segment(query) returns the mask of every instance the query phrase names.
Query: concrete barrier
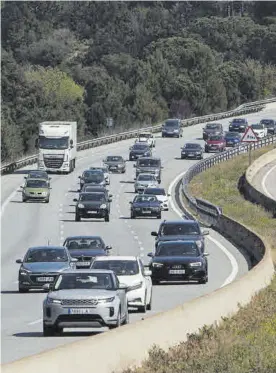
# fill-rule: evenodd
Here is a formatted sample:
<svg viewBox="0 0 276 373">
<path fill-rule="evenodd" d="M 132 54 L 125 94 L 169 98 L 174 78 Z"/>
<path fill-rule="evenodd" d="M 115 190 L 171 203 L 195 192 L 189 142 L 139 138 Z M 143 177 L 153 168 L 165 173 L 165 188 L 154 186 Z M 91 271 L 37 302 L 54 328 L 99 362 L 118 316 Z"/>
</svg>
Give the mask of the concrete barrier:
<svg viewBox="0 0 276 373">
<path fill-rule="evenodd" d="M 250 167 L 247 170 L 244 176 L 242 184 L 240 189 L 247 199 L 254 203 L 260 204 L 262 206 L 268 211 L 272 213 L 273 217 L 276 217 L 276 200 L 273 199 L 264 194 L 263 195 L 263 191 L 253 184 L 253 180 L 256 175 L 263 167 L 272 162 L 276 160 L 276 148 L 271 151 L 266 153 L 254 161 Z"/>
</svg>

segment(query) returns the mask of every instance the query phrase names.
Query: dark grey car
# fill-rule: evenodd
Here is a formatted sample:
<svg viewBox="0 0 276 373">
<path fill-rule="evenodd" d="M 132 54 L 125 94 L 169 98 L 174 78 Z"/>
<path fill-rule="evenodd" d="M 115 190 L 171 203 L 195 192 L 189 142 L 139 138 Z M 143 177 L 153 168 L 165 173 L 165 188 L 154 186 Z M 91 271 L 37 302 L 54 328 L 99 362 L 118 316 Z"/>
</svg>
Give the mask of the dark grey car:
<svg viewBox="0 0 276 373">
<path fill-rule="evenodd" d="M 110 206 L 110 199 L 106 197 L 106 193 L 80 193 L 79 198 L 72 201 L 77 202 L 76 206 L 75 215 L 75 221 L 81 221 L 82 218 L 103 218 L 107 222 L 109 222 Z"/>
<path fill-rule="evenodd" d="M 140 173 L 142 173 L 153 174 L 157 179 L 159 184 L 160 182 L 161 184 L 161 177 L 162 169 L 161 160 L 160 158 L 152 157 L 142 157 L 137 160 L 136 164 L 132 166 L 136 168 L 136 179 Z"/>
<path fill-rule="evenodd" d="M 181 149 L 181 159 L 189 158 L 190 159 L 203 159 L 203 153 L 204 151 L 200 144 L 196 143 L 186 143 Z"/>
<path fill-rule="evenodd" d="M 23 260 L 17 258 L 16 263 L 21 264 L 18 277 L 18 289 L 20 293 L 25 293 L 32 289 L 43 289 L 43 285 L 53 283 L 60 272 L 67 269 L 76 268 L 77 259 L 71 257 L 69 252 L 66 247 L 52 246 L 42 246 L 40 247 L 33 247 L 29 248 Z"/>
<path fill-rule="evenodd" d="M 224 133 L 222 124 L 214 122 L 215 123 L 207 123 L 203 130 L 203 140 L 207 139 L 210 135 L 221 135 Z"/>
<path fill-rule="evenodd" d="M 166 120 L 162 127 L 162 137 L 178 137 L 178 138 L 183 136 L 183 130 L 181 126 L 181 120 L 179 119 L 169 119 L 167 120 Z"/>
<path fill-rule="evenodd" d="M 260 122 L 260 124 L 264 124 L 267 129 L 268 134 L 270 134 L 275 135 L 276 133 L 276 120 L 270 119 L 262 119 Z"/>
<path fill-rule="evenodd" d="M 109 171 L 112 172 L 125 173 L 126 171 L 126 163 L 123 157 L 121 156 L 107 156 L 103 161 L 103 163 L 107 166 Z"/>
<path fill-rule="evenodd" d="M 130 147 L 129 158 L 130 161 L 138 159 L 140 157 L 148 157 L 152 156 L 152 152 L 150 147 L 147 144 L 143 143 L 135 143 L 134 145 Z"/>
</svg>

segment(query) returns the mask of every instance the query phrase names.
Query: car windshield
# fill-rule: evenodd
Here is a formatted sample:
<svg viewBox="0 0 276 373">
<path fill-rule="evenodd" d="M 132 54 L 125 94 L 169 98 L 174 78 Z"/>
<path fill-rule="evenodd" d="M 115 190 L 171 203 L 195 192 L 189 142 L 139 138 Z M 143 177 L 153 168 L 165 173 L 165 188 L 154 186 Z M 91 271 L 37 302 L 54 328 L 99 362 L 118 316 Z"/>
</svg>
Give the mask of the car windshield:
<svg viewBox="0 0 276 373">
<path fill-rule="evenodd" d="M 122 276 L 137 275 L 139 272 L 139 267 L 137 261 L 133 260 L 109 260 L 103 261 L 97 260 L 92 264 L 92 268 L 95 269 L 102 269 L 111 270 L 118 276 Z"/>
<path fill-rule="evenodd" d="M 198 248 L 196 244 L 197 243 L 191 242 L 193 243 L 186 242 L 188 243 L 176 243 L 178 244 L 172 243 L 174 244 L 168 243 L 163 243 L 158 246 L 156 252 L 155 256 L 179 256 L 196 257 L 200 256 Z"/>
<path fill-rule="evenodd" d="M 156 180 L 154 176 L 152 175 L 146 175 L 140 174 L 137 179 L 139 181 L 154 181 Z"/>
<path fill-rule="evenodd" d="M 265 125 L 266 126 L 273 126 L 274 124 L 274 120 L 264 119 L 265 120 L 261 120 L 260 123 Z"/>
<path fill-rule="evenodd" d="M 81 289 L 88 289 L 86 290 L 98 289 L 115 290 L 113 279 L 110 273 L 77 273 L 73 273 L 63 274 L 59 276 L 54 286 L 54 290 L 60 290 Z"/>
<path fill-rule="evenodd" d="M 105 201 L 106 199 L 105 194 L 103 193 L 91 193 L 87 194 L 81 194 L 80 197 L 80 201 Z"/>
<path fill-rule="evenodd" d="M 148 146 L 147 145 L 139 144 L 135 144 L 132 149 L 133 150 L 147 150 L 148 148 Z"/>
<path fill-rule="evenodd" d="M 48 179 L 48 174 L 46 172 L 40 171 L 30 171 L 28 175 L 28 178 L 35 178 Z"/>
<path fill-rule="evenodd" d="M 51 248 L 45 248 L 41 249 L 30 249 L 26 255 L 24 262 L 30 263 L 41 262 L 64 262 L 68 261 L 68 257 L 66 251 L 62 248 L 55 249 Z"/>
<path fill-rule="evenodd" d="M 137 162 L 137 167 L 156 167 L 156 168 L 160 167 L 160 160 L 154 159 L 139 159 Z"/>
<path fill-rule="evenodd" d="M 209 140 L 214 141 L 222 141 L 222 137 L 218 135 L 212 135 L 214 136 L 210 136 L 209 139 Z"/>
<path fill-rule="evenodd" d="M 149 188 L 145 190 L 144 193 L 144 194 L 153 195 L 161 195 L 165 196 L 166 194 L 165 190 L 161 188 Z"/>
<path fill-rule="evenodd" d="M 107 167 L 91 167 L 90 170 L 93 171 L 97 171 L 105 173 L 108 173 Z"/>
<path fill-rule="evenodd" d="M 236 138 L 240 138 L 240 135 L 238 133 L 232 132 L 227 132 L 225 135 L 226 138 L 231 138 L 235 137 Z"/>
<path fill-rule="evenodd" d="M 47 188 L 48 186 L 46 181 L 45 180 L 41 180 L 37 179 L 38 180 L 27 180 L 26 185 L 26 187 L 31 188 Z"/>
<path fill-rule="evenodd" d="M 158 201 L 155 195 L 151 196 L 143 195 L 139 195 L 135 197 L 134 201 L 135 203 L 138 202 L 138 203 L 145 202 L 156 202 Z"/>
<path fill-rule="evenodd" d="M 151 137 L 151 134 L 143 133 L 139 135 L 139 139 L 140 137 L 143 138 L 147 138 L 147 139 Z"/>
<path fill-rule="evenodd" d="M 199 235 L 200 233 L 199 227 L 195 224 L 188 223 L 190 224 L 164 224 L 161 229 L 161 234 L 162 236 L 175 235 Z"/>
<path fill-rule="evenodd" d="M 253 124 L 250 126 L 254 129 L 263 129 L 263 125 L 259 124 Z"/>
<path fill-rule="evenodd" d="M 123 158 L 120 156 L 107 156 L 106 161 L 109 162 L 123 162 Z"/>
<path fill-rule="evenodd" d="M 102 182 L 104 179 L 104 177 L 103 173 L 99 171 L 94 171 L 96 172 L 86 172 L 83 174 L 83 178 L 84 178 L 90 181 L 97 182 Z"/>
<path fill-rule="evenodd" d="M 200 149 L 200 145 L 199 144 L 195 144 L 191 143 L 190 144 L 186 144 L 185 143 L 184 148 L 188 149 L 186 148 L 193 149 Z"/>
<path fill-rule="evenodd" d="M 235 124 L 244 124 L 245 123 L 245 119 L 233 119 L 232 123 Z"/>
<path fill-rule="evenodd" d="M 64 244 L 69 250 L 75 250 L 94 249 L 101 249 L 105 247 L 105 245 L 103 241 L 100 238 L 96 237 L 92 237 L 90 238 L 75 238 L 67 239 Z"/>
<path fill-rule="evenodd" d="M 165 122 L 165 127 L 169 127 L 176 128 L 179 126 L 179 122 L 176 120 L 169 120 Z"/>
<path fill-rule="evenodd" d="M 220 125 L 219 125 L 215 123 L 209 123 L 206 125 L 206 129 L 220 129 Z"/>
<path fill-rule="evenodd" d="M 94 193 L 96 192 L 105 193 L 105 190 L 102 188 L 96 188 L 92 186 L 86 185 L 88 186 L 84 186 L 83 188 L 83 192 L 87 192 Z"/>
</svg>

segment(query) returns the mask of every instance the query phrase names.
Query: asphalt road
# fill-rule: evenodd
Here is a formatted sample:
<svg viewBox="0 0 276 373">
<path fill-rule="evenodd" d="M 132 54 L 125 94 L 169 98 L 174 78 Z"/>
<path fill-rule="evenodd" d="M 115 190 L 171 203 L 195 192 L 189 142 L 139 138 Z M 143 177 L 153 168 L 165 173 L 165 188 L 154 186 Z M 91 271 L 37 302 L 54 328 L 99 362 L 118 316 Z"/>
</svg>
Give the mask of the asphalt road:
<svg viewBox="0 0 276 373">
<path fill-rule="evenodd" d="M 264 193 L 264 194 L 273 199 L 276 200 L 276 159 L 262 167 L 253 179 L 252 183 L 256 188 Z"/>
<path fill-rule="evenodd" d="M 145 263 L 149 260 L 146 254 L 154 249 L 154 239 L 149 232 L 158 229 L 160 221 L 154 218 L 130 220 L 130 202 L 134 196 L 133 178 L 134 174 L 133 162 L 127 162 L 127 173 L 111 175 L 110 192 L 114 195 L 111 207 L 111 218 L 109 223 L 95 220 L 74 222 L 74 200 L 78 186 L 78 177 L 88 166 L 100 165 L 105 155 L 118 154 L 128 157 L 128 148 L 135 141 L 132 139 L 81 152 L 78 156 L 77 168 L 72 175 L 53 175 L 50 204 L 36 203 L 22 204 L 19 188 L 23 183 L 23 177 L 30 169 L 34 169 L 35 165 L 17 171 L 13 174 L 2 177 L 2 194 L 1 198 L 2 212 L 2 327 L 1 334 L 2 364 L 89 336 L 91 332 L 65 332 L 63 336 L 45 338 L 42 334 L 42 302 L 46 293 L 31 292 L 23 295 L 17 292 L 17 278 L 19 265 L 14 262 L 18 258 L 22 258 L 28 247 L 50 243 L 59 246 L 68 235 L 94 234 L 101 235 L 106 243 L 113 246 L 113 254 L 140 256 Z M 210 236 L 206 238 L 207 246 L 206 251 L 210 253 L 209 262 L 209 282 L 205 285 L 165 285 L 153 286 L 153 309 L 145 314 L 131 313 L 129 321 L 133 322 L 171 308 L 219 288 L 248 272 L 247 261 L 239 250 L 217 233 L 211 231 Z M 197 161 L 180 160 L 180 148 L 186 140 L 195 140 L 202 144 L 202 129 L 204 124 L 185 128 L 182 139 L 162 138 L 157 134 L 155 155 L 162 157 L 164 169 L 161 185 L 175 194 L 174 188 L 177 183 L 177 177 Z M 275 116 L 276 110 L 275 105 L 268 105 L 265 111 L 247 116 L 252 123 L 270 114 Z M 170 211 L 163 213 L 162 219 L 179 219 L 179 213 L 173 196 Z M 229 119 L 220 121 L 228 128 Z"/>
</svg>

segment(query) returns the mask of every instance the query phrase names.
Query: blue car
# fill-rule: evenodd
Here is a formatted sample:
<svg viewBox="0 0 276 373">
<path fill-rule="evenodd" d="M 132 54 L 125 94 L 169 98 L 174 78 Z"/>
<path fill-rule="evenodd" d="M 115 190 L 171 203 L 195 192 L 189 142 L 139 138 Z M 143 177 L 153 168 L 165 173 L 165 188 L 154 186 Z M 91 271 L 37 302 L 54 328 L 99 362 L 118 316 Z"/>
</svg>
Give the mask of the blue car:
<svg viewBox="0 0 276 373">
<path fill-rule="evenodd" d="M 241 141 L 241 137 L 240 133 L 234 132 L 227 132 L 224 137 L 226 142 L 226 146 L 229 147 L 233 147 L 239 145 Z"/>
<path fill-rule="evenodd" d="M 161 219 L 161 212 L 162 210 L 160 201 L 158 201 L 157 197 L 154 195 L 147 195 L 142 194 L 144 195 L 138 195 L 134 198 L 133 202 L 130 202 L 131 206 L 131 219 L 134 219 L 139 216 L 141 217 L 149 216 L 153 216 L 157 218 L 157 219 Z"/>
</svg>

